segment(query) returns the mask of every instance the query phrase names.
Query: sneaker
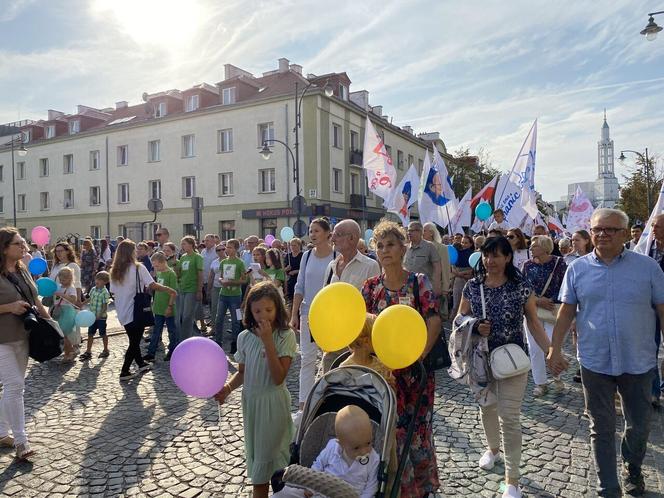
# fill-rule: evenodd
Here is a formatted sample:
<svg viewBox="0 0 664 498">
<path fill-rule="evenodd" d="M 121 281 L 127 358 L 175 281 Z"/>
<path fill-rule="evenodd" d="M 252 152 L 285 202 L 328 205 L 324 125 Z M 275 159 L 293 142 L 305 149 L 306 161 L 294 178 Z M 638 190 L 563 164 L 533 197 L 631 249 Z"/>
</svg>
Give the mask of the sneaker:
<svg viewBox="0 0 664 498">
<path fill-rule="evenodd" d="M 493 469 L 494 465 L 502 460 L 502 457 L 500 453 L 494 454 L 491 450 L 487 450 L 482 456 L 479 461 L 479 467 L 484 470 L 489 470 Z"/>
<path fill-rule="evenodd" d="M 10 448 L 14 447 L 14 438 L 9 435 L 3 436 L 5 437 L 0 438 L 0 447 Z"/>
<path fill-rule="evenodd" d="M 564 383 L 561 379 L 557 378 L 556 380 L 555 377 L 551 383 L 551 388 L 554 393 L 561 393 L 563 392 L 565 388 L 565 384 Z"/>
<path fill-rule="evenodd" d="M 131 379 L 135 377 L 136 377 L 137 373 L 138 372 L 126 372 L 120 374 L 120 380 L 122 381 Z"/>
<path fill-rule="evenodd" d="M 98 358 L 108 358 L 110 354 L 111 353 L 107 350 L 103 350 L 98 356 Z"/>
<path fill-rule="evenodd" d="M 154 362 L 155 360 L 155 356 L 151 354 L 146 354 L 141 358 L 145 361 Z"/>
<path fill-rule="evenodd" d="M 541 397 L 547 394 L 548 392 L 548 387 L 545 383 L 541 385 L 536 385 L 534 389 L 533 390 L 532 395 L 535 397 Z"/>
<path fill-rule="evenodd" d="M 36 452 L 30 448 L 29 444 L 26 442 L 16 446 L 16 458 L 19 460 L 25 460 L 32 455 Z"/>
<path fill-rule="evenodd" d="M 150 371 L 152 369 L 152 365 L 149 364 L 149 362 L 138 368 L 138 372 L 142 373 Z"/>
<path fill-rule="evenodd" d="M 502 495 L 502 498 L 522 498 L 522 494 L 521 489 L 517 486 L 511 485 L 507 485 L 505 490 Z"/>
<path fill-rule="evenodd" d="M 643 476 L 640 470 L 636 471 L 630 471 L 626 463 L 623 469 L 623 489 L 625 494 L 629 496 L 642 496 L 645 491 L 645 484 Z"/>
</svg>

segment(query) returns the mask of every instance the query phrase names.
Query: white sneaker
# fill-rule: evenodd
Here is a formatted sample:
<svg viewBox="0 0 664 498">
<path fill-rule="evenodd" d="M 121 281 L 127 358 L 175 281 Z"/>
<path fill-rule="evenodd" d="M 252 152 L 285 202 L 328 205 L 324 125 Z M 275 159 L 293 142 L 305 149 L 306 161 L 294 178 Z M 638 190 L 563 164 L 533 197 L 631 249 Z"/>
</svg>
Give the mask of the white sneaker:
<svg viewBox="0 0 664 498">
<path fill-rule="evenodd" d="M 479 467 L 484 470 L 491 470 L 497 462 L 501 461 L 502 459 L 500 452 L 495 455 L 491 450 L 487 450 L 482 456 L 479 461 Z"/>
<path fill-rule="evenodd" d="M 517 486 L 512 485 L 508 485 L 502 495 L 502 498 L 522 498 L 522 494 L 521 489 Z"/>
</svg>

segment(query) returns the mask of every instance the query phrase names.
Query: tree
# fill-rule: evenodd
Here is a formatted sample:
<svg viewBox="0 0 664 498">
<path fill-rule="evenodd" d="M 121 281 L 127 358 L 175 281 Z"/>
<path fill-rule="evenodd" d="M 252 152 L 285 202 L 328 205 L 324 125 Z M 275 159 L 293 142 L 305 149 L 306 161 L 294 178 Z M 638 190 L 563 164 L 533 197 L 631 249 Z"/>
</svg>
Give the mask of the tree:
<svg viewBox="0 0 664 498">
<path fill-rule="evenodd" d="M 474 195 L 478 192 L 495 176 L 501 172 L 498 169 L 492 166 L 489 153 L 484 148 L 480 148 L 475 156 L 471 154 L 469 148 L 461 148 L 453 152 L 454 159 L 448 162 L 447 166 L 450 177 L 453 178 L 453 186 L 455 195 L 461 199 L 470 186 Z"/>
<path fill-rule="evenodd" d="M 638 220 L 643 222 L 647 221 L 650 215 L 647 203 L 648 197 L 648 189 L 650 192 L 651 208 L 655 206 L 664 177 L 664 173 L 661 168 L 656 166 L 658 158 L 657 154 L 649 157 L 648 165 L 645 162 L 645 157 L 637 156 L 636 166 L 629 175 L 623 175 L 625 181 L 620 190 L 620 198 L 619 207 L 628 214 L 632 223 Z M 647 171 L 650 171 L 650 188 L 648 188 L 648 178 Z"/>
</svg>

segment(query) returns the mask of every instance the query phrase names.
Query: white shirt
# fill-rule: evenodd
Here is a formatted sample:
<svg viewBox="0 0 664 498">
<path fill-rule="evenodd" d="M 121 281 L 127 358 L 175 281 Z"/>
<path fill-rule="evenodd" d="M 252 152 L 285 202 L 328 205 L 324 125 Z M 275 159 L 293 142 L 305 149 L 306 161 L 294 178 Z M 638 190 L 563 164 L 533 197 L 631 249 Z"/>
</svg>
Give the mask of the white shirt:
<svg viewBox="0 0 664 498">
<path fill-rule="evenodd" d="M 133 321 L 133 314 L 134 298 L 137 287 L 136 282 L 136 269 L 133 265 L 128 268 L 124 278 L 121 283 L 111 279 L 110 285 L 110 289 L 114 296 L 114 301 L 118 319 L 121 325 L 127 325 Z M 141 288 L 146 287 L 155 282 L 145 266 L 139 263 L 138 266 L 138 272 L 140 280 Z"/>
<path fill-rule="evenodd" d="M 204 248 L 200 253 L 203 258 L 203 283 L 207 283 L 208 277 L 212 263 L 218 258 L 216 254 L 216 248 L 214 247 L 210 249 Z"/>
<path fill-rule="evenodd" d="M 349 283 L 355 287 L 361 289 L 365 281 L 369 278 L 380 274 L 380 268 L 378 262 L 362 254 L 358 251 L 345 267 L 342 272 L 341 277 L 337 275 L 338 263 L 342 257 L 342 254 L 328 264 L 325 274 L 325 280 L 326 284 L 331 272 L 332 273 L 330 283 L 339 282 L 339 281 Z"/>
<path fill-rule="evenodd" d="M 102 260 L 105 264 L 109 262 L 112 258 L 110 246 L 107 246 L 102 255 Z"/>
<path fill-rule="evenodd" d="M 49 277 L 54 280 L 59 284 L 60 283 L 57 277 L 60 270 L 65 267 L 69 267 L 73 271 L 74 275 L 73 284 L 76 289 L 82 289 L 81 278 L 81 273 L 79 265 L 73 262 L 65 264 L 61 263 L 56 264 L 52 269 Z"/>
<path fill-rule="evenodd" d="M 369 457 L 369 461 L 365 466 L 354 460 L 350 467 L 343 457 L 343 451 L 337 439 L 331 439 L 312 465 L 312 469 L 336 476 L 342 479 L 354 487 L 359 493 L 361 498 L 372 498 L 376 493 L 378 489 L 377 471 L 380 459 L 376 451 L 372 449 Z"/>
<path fill-rule="evenodd" d="M 508 231 L 510 227 L 506 219 L 505 221 L 505 218 L 502 222 L 498 223 L 498 222 L 494 220 L 489 226 L 489 231 L 494 229 L 503 231 L 504 232 Z"/>
<path fill-rule="evenodd" d="M 214 276 L 213 285 L 214 288 L 220 288 L 222 287 L 220 279 L 221 275 L 221 271 L 220 266 L 221 260 L 218 258 L 212 262 L 210 266 L 210 271 L 214 272 Z"/>
</svg>

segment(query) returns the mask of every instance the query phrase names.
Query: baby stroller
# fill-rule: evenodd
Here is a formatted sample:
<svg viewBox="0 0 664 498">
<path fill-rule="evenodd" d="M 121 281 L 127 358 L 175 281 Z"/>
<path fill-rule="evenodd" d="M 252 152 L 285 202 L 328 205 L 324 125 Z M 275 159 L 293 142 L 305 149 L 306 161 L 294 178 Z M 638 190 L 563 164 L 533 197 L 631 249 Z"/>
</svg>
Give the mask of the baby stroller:
<svg viewBox="0 0 664 498">
<path fill-rule="evenodd" d="M 335 437 L 334 423 L 337 411 L 346 406 L 352 404 L 360 407 L 367 413 L 372 423 L 374 437 L 373 446 L 380 458 L 378 474 L 379 489 L 376 498 L 384 497 L 388 479 L 387 470 L 390 456 L 391 446 L 395 442 L 394 430 L 396 418 L 396 403 L 395 394 L 384 379 L 376 372 L 368 368 L 360 366 L 345 366 L 330 370 L 316 382 L 304 406 L 301 421 L 295 440 L 291 446 L 291 464 L 283 474 L 283 481 L 293 485 L 299 485 L 325 494 L 330 497 L 349 497 L 358 496 L 356 491 L 342 480 L 330 475 L 319 473 L 309 468 L 331 438 Z"/>
</svg>

